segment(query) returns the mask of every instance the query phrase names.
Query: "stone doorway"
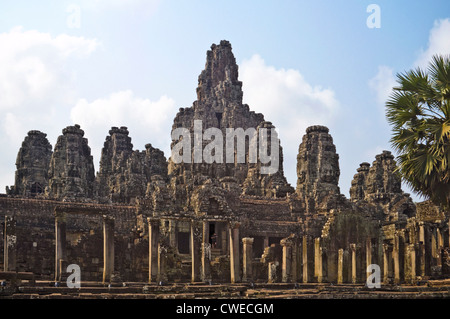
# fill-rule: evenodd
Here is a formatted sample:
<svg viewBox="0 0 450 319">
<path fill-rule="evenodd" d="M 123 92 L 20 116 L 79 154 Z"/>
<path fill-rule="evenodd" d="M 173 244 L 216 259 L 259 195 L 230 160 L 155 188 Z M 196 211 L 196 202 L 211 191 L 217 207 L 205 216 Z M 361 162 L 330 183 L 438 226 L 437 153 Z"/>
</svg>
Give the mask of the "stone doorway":
<svg viewBox="0 0 450 319">
<path fill-rule="evenodd" d="M 190 233 L 188 232 L 178 232 L 178 252 L 181 254 L 190 254 Z"/>
<path fill-rule="evenodd" d="M 216 221 L 213 222 L 209 222 L 209 233 L 208 242 L 213 250 L 213 254 L 217 256 L 218 255 L 224 255 L 228 253 L 228 240 L 227 231 L 228 227 L 226 222 Z"/>
</svg>

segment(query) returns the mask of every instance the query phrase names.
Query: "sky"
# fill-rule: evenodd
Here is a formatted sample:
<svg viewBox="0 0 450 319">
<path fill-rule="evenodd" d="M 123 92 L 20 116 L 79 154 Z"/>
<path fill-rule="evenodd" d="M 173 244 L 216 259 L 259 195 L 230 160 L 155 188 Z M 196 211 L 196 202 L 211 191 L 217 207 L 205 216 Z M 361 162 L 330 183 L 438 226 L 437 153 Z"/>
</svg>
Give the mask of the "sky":
<svg viewBox="0 0 450 319">
<path fill-rule="evenodd" d="M 46 1 L 5 0 L 0 3 L 0 191 L 5 192 L 5 186 L 14 184 L 15 160 L 23 139 L 31 129 L 45 132 L 52 147 L 65 126 L 79 124 L 85 132 L 98 172 L 101 149 L 111 126 L 127 126 L 135 149 L 144 150 L 147 143 L 164 150 L 166 157 L 170 157 L 170 132 L 173 119 L 180 107 L 190 107 L 195 99 L 198 76 L 205 66 L 206 52 L 212 44 L 225 40 L 230 41 L 239 67 L 239 78 L 243 83 L 244 101 L 253 111 L 260 112 L 277 127 L 284 153 L 284 172 L 291 185 L 296 186 L 296 159 L 298 148 L 307 127 L 313 125 L 329 126 L 340 160 L 340 190 L 348 197 L 351 180 L 361 162 L 374 162 L 376 154 L 392 149 L 390 143 L 391 131 L 385 117 L 384 105 L 396 81 L 396 74 L 418 67 L 426 67 L 433 54 L 450 54 L 450 2 L 446 0 L 417 1 L 361 0 L 283 1 L 255 0 L 240 1 L 172 0 L 82 0 Z M 410 193 L 415 200 L 421 200 L 404 186 L 404 191 Z"/>
</svg>

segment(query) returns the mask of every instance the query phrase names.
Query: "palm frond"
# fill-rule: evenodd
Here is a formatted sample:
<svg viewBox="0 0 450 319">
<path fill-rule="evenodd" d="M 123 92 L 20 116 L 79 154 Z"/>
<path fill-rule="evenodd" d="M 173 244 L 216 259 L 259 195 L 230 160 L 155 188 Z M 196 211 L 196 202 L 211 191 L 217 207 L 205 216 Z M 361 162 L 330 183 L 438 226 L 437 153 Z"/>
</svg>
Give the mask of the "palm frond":
<svg viewBox="0 0 450 319">
<path fill-rule="evenodd" d="M 397 81 L 399 85 L 395 87 L 386 103 L 386 117 L 388 122 L 392 127 L 391 145 L 399 153 L 397 157 L 398 171 L 406 184 L 415 192 L 432 200 L 437 204 L 445 205 L 450 207 L 450 63 L 450 56 L 435 56 L 427 69 L 428 74 L 419 68 L 398 74 Z"/>
</svg>

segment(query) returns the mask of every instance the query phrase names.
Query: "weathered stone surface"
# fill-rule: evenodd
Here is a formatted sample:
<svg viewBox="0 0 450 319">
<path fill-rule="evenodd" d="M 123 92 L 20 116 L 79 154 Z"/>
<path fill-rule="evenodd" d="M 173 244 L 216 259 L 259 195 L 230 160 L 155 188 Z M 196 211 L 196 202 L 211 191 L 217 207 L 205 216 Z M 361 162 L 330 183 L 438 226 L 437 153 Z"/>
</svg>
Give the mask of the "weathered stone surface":
<svg viewBox="0 0 450 319">
<path fill-rule="evenodd" d="M 146 150 L 142 152 L 133 150 L 133 145 L 127 127 L 112 127 L 105 141 L 100 162 L 100 169 L 96 179 L 96 194 L 102 202 L 108 201 L 122 203 L 129 203 L 133 201 L 137 198 L 141 198 L 145 196 L 147 188 L 152 176 L 159 175 L 163 178 L 167 178 L 167 163 L 163 153 L 160 149 L 153 148 L 151 144 L 146 144 Z"/>
<path fill-rule="evenodd" d="M 228 163 L 226 156 L 226 142 L 227 128 L 247 130 L 257 130 L 261 127 L 273 127 L 270 122 L 265 122 L 262 114 L 250 111 L 249 106 L 242 103 L 242 83 L 238 79 L 238 67 L 229 41 L 221 41 L 220 45 L 212 45 L 211 50 L 207 52 L 207 59 L 205 68 L 199 76 L 197 92 L 197 99 L 190 108 L 181 108 L 174 120 L 172 130 L 179 128 L 185 128 L 189 130 L 191 135 L 192 159 L 194 159 L 195 145 L 200 146 L 202 151 L 209 142 L 204 140 L 197 143 L 194 134 L 194 120 L 202 120 L 202 134 L 209 128 L 217 128 L 222 132 L 223 140 L 223 157 L 211 164 L 207 164 L 203 161 L 199 163 L 175 163 L 169 158 L 169 171 L 172 185 L 180 185 L 174 188 L 174 192 L 177 198 L 186 197 L 191 191 L 188 186 L 181 186 L 193 183 L 201 176 L 217 179 L 225 177 L 234 177 L 240 186 L 243 186 L 246 194 L 277 196 L 284 196 L 288 191 L 292 191 L 283 175 L 282 164 L 282 156 L 280 156 L 279 171 L 272 176 L 261 176 L 257 171 L 257 165 L 249 165 L 249 148 L 246 144 L 244 162 L 240 163 L 236 156 L 237 144 L 234 145 L 235 153 L 234 163 Z M 178 140 L 172 141 L 172 148 L 177 144 Z"/>
<path fill-rule="evenodd" d="M 388 151 L 384 151 L 377 155 L 375 160 L 371 165 L 365 162 L 360 165 L 353 179 L 350 191 L 350 199 L 354 202 L 363 201 L 377 206 L 381 208 L 391 221 L 411 217 L 415 215 L 415 207 L 409 195 L 404 193 L 401 188 L 401 179 L 399 175 L 396 171 L 396 163 L 392 154 Z"/>
<path fill-rule="evenodd" d="M 416 208 L 417 212 L 416 217 L 418 220 L 423 221 L 431 222 L 445 220 L 446 216 L 444 210 L 439 207 L 435 205 L 430 201 L 423 201 L 425 202 L 418 203 L 416 204 Z"/>
<path fill-rule="evenodd" d="M 351 184 L 352 184 L 351 188 L 350 189 L 350 197 L 352 201 L 364 200 L 365 198 L 366 188 L 366 184 L 367 176 L 369 172 L 370 164 L 366 162 L 362 162 L 357 170 L 357 174 L 355 174 Z"/>
<path fill-rule="evenodd" d="M 52 147 L 46 137 L 46 134 L 39 131 L 30 131 L 24 140 L 17 156 L 16 162 L 15 185 L 9 190 L 6 192 L 12 195 L 29 196 L 34 196 L 43 194 L 48 183 L 48 173 L 49 165 L 52 154 Z"/>
<path fill-rule="evenodd" d="M 365 162 L 361 164 L 357 174 L 354 177 L 350 191 L 351 201 L 365 200 L 375 202 L 386 203 L 391 199 L 390 194 L 397 194 L 402 193 L 401 186 L 401 177 L 395 172 L 396 164 L 393 155 L 388 151 L 383 151 L 383 153 L 376 156 L 376 159 L 370 168 L 370 164 Z"/>
<path fill-rule="evenodd" d="M 167 160 L 164 154 L 164 152 L 157 148 L 154 148 L 150 143 L 145 145 L 146 150 L 145 151 L 145 156 L 147 165 L 145 171 L 147 178 L 157 175 L 162 177 L 165 181 L 168 177 L 168 173 Z"/>
<path fill-rule="evenodd" d="M 306 133 L 303 137 L 302 143 L 300 144 L 297 159 L 297 187 L 296 192 L 306 203 L 307 211 L 314 211 L 320 208 L 326 208 L 328 202 L 333 201 L 333 197 L 340 195 L 340 190 L 338 184 L 340 174 L 339 163 L 339 157 L 328 128 L 323 126 L 312 126 L 307 128 Z"/>
<path fill-rule="evenodd" d="M 168 186 L 165 179 L 160 175 L 153 175 L 150 181 L 147 185 L 147 189 L 145 195 L 145 199 L 142 203 L 142 209 L 148 212 L 159 213 L 165 213 L 169 212 L 172 206 L 171 202 L 171 198 Z"/>
<path fill-rule="evenodd" d="M 201 185 L 196 188 L 195 189 L 192 195 L 190 203 L 190 207 L 197 215 L 224 216 L 233 216 L 233 211 L 232 206 L 238 194 L 233 193 L 226 190 L 221 187 L 220 183 L 208 179 Z"/>
<path fill-rule="evenodd" d="M 264 164 L 265 160 L 261 160 L 259 152 L 258 153 L 258 159 L 256 163 L 249 163 L 247 174 L 247 176 L 243 183 L 243 194 L 270 197 L 284 197 L 289 193 L 293 193 L 294 191 L 293 187 L 288 183 L 284 175 L 283 162 L 283 154 L 281 144 L 274 126 L 271 122 L 263 121 L 257 126 L 255 138 L 250 143 L 251 148 L 267 150 L 278 149 L 277 163 Z M 261 139 L 260 139 L 262 130 L 267 131 L 267 145 L 261 145 Z M 275 168 L 276 172 L 269 174 L 262 174 L 262 169 L 264 168 L 269 169 L 270 167 Z M 274 134 L 274 140 L 278 145 L 274 148 L 272 148 L 272 134 Z"/>
<path fill-rule="evenodd" d="M 96 179 L 97 196 L 102 199 L 109 198 L 110 195 L 114 194 L 114 199 L 124 196 L 123 192 L 120 187 L 124 181 L 123 173 L 125 169 L 127 160 L 129 159 L 133 151 L 133 145 L 129 136 L 128 128 L 124 127 L 119 128 L 115 127 L 112 127 L 105 141 L 100 160 L 100 167 Z"/>
<path fill-rule="evenodd" d="M 84 137 L 84 132 L 79 125 L 65 127 L 67 128 L 63 129 L 63 135 L 59 136 L 52 155 L 49 168 L 49 186 L 46 194 L 51 198 L 60 199 L 70 199 L 93 198 L 93 188 L 95 177 L 93 158 L 91 154 L 91 150 L 88 144 L 88 140 Z"/>
<path fill-rule="evenodd" d="M 446 247 L 448 248 L 444 248 L 442 252 L 442 274 L 446 276 L 450 276 L 450 248 Z"/>
<path fill-rule="evenodd" d="M 395 194 L 402 193 L 401 186 L 401 179 L 398 173 L 395 172 L 396 164 L 393 155 L 388 151 L 383 151 L 383 153 L 376 156 L 376 159 L 369 170 L 367 177 L 366 189 L 365 193 L 368 199 L 374 201 L 379 201 L 384 202 L 390 199 L 389 194 Z"/>
</svg>

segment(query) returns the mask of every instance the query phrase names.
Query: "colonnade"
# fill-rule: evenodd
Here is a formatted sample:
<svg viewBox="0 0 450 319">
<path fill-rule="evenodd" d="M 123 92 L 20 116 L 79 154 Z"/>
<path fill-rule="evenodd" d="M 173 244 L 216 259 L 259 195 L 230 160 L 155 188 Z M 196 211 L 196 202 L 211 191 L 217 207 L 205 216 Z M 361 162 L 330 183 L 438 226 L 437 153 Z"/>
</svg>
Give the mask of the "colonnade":
<svg viewBox="0 0 450 319">
<path fill-rule="evenodd" d="M 316 282 L 359 283 L 364 282 L 371 273 L 366 270 L 369 265 L 375 264 L 380 267 L 382 282 L 386 284 L 415 283 L 418 279 L 433 275 L 442 267 L 442 250 L 449 247 L 450 240 L 448 232 L 448 225 L 441 225 L 434 223 L 418 222 L 412 227 L 395 231 L 390 239 L 382 241 L 374 238 L 368 238 L 365 243 L 350 243 L 348 246 L 331 251 L 322 238 L 300 237 L 291 236 L 279 241 L 282 248 L 281 265 L 269 263 L 267 273 L 269 282 L 277 280 L 275 274 L 277 267 L 281 266 L 281 282 Z M 240 238 L 240 223 L 236 221 L 196 220 L 190 219 L 190 228 L 191 282 L 207 282 L 211 280 L 211 265 L 210 222 L 226 223 L 227 239 L 221 242 L 227 244 L 226 250 L 229 254 L 230 266 L 230 283 L 254 281 L 253 238 L 248 237 Z M 149 240 L 149 282 L 167 281 L 167 273 L 166 256 L 168 247 L 175 242 L 172 232 L 167 235 L 161 233 L 161 225 L 166 221 L 158 218 L 148 218 Z M 102 214 L 103 230 L 103 282 L 110 282 L 114 269 L 114 218 Z M 66 212 L 56 212 L 55 217 L 55 280 L 59 282 L 64 271 L 63 266 L 66 259 Z M 4 271 L 16 271 L 16 220 L 12 217 L 6 215 L 4 230 Z"/>
<path fill-rule="evenodd" d="M 289 238 L 283 239 L 280 243 L 282 247 L 282 273 L 281 282 L 298 282 L 300 276 L 303 283 L 314 282 L 334 282 L 339 284 L 346 283 L 363 283 L 372 273 L 372 268 L 367 268 L 371 265 L 378 265 L 381 272 L 381 281 L 385 284 L 416 283 L 418 279 L 438 275 L 442 269 L 443 249 L 449 247 L 450 235 L 444 236 L 445 228 L 434 223 L 419 222 L 412 230 L 398 230 L 393 233 L 392 238 L 380 242 L 374 238 L 369 238 L 363 243 L 350 243 L 347 247 L 333 250 L 324 242 L 323 238 L 312 238 L 305 236 L 295 240 Z M 273 268 L 269 263 L 268 276 L 270 281 Z"/>
<path fill-rule="evenodd" d="M 210 220 L 189 220 L 190 224 L 190 233 L 191 279 L 192 282 L 207 282 L 211 280 L 211 245 L 209 241 L 210 237 Z M 161 219 L 152 217 L 148 218 L 149 240 L 149 282 L 163 282 L 167 280 L 167 272 L 165 260 L 167 251 L 170 244 L 174 245 L 174 241 L 166 238 L 171 234 L 161 234 Z M 243 249 L 244 257 L 244 267 L 241 278 L 240 255 L 240 222 L 228 222 L 228 238 L 230 262 L 230 283 L 240 282 L 242 278 L 247 279 L 251 274 L 251 263 L 252 253 L 250 241 L 246 241 Z M 226 222 L 214 220 L 214 222 Z"/>
<path fill-rule="evenodd" d="M 103 283 L 107 283 L 111 281 L 111 277 L 114 271 L 114 218 L 108 215 L 102 215 L 103 231 Z M 55 215 L 55 281 L 58 282 L 62 280 L 62 275 L 65 271 L 63 265 L 67 262 L 66 247 L 66 213 L 57 213 Z"/>
</svg>

